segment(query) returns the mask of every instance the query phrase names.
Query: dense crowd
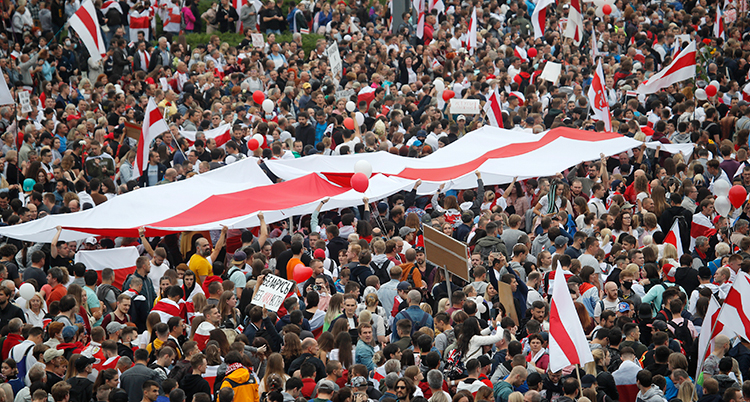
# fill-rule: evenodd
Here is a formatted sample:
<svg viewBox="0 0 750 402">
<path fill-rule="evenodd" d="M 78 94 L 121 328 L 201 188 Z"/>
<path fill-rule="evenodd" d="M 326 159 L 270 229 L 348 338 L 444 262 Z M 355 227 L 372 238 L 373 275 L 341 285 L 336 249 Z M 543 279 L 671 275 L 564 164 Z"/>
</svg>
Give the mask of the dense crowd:
<svg viewBox="0 0 750 402">
<path fill-rule="evenodd" d="M 95 2 L 107 54 L 97 62 L 67 23 L 81 5 L 78 0 L 9 0 L 1 3 L 0 69 L 18 105 L 0 106 L 2 225 L 19 225 L 54 214 L 77 213 L 137 189 L 186 179 L 246 158 L 256 158 L 272 181 L 276 179 L 265 160 L 386 151 L 407 158 L 421 158 L 488 123 L 487 115 L 450 114 L 450 98 L 487 100 L 496 90 L 500 95 L 504 128 L 532 134 L 561 126 L 604 132 L 605 122 L 592 120 L 588 93 L 597 59 L 602 62 L 613 131 L 637 140 L 695 145 L 691 156 L 640 147 L 573 166 L 555 175 L 486 186 L 477 171 L 477 188 L 418 195 L 419 182 L 410 190 L 356 207 L 328 210 L 323 199 L 314 214 L 267 225 L 260 213 L 260 227 L 151 237 L 92 237 L 80 242 L 60 241 L 62 227 L 48 244 L 4 238 L 0 250 L 0 402 L 206 402 L 215 401 L 329 402 L 738 402 L 750 399 L 750 339 L 715 335 L 707 358 L 698 355 L 698 339 L 712 299 L 722 304 L 740 271 L 750 273 L 750 202 L 721 215 L 714 210 L 714 187 L 721 181 L 750 189 L 748 80 L 750 41 L 746 1 L 615 1 L 610 14 L 602 14 L 599 3 L 582 3 L 583 29 L 576 41 L 563 35 L 572 5 L 564 0 L 547 9 L 543 37 L 535 38 L 531 19 L 536 5 L 530 1 L 428 1 L 423 17 L 411 10 L 394 17 L 391 3 L 357 1 L 264 3 L 221 0 L 203 10 L 197 1 Z M 595 361 L 553 370 L 550 360 L 550 297 L 554 285 L 568 287 Z M 428 225 L 468 245 L 471 267 L 467 279 L 448 273 L 426 260 L 423 226 Z M 691 41 L 697 42 L 697 76 L 644 97 L 633 90 L 667 65 Z M 76 252 L 134 246 L 141 252 L 132 275 L 118 279 L 116 269 L 97 269 L 75 261 Z M 132 128 L 141 124 L 152 97 L 170 126 L 147 148 L 148 166 L 139 174 Z M 276 312 L 251 302 L 270 274 L 292 281 L 299 263 L 312 269 L 312 277 L 295 285 Z M 238 31 L 245 35 L 241 43 L 223 43 L 218 36 L 191 48 L 184 34 Z M 562 74 L 547 81 L 541 73 L 548 62 L 562 63 Z M 326 50 L 335 42 L 339 45 L 341 74 Z M 310 32 L 321 35 L 313 50 L 305 49 L 303 38 Z M 205 135 L 228 124 L 231 140 Z M 478 40 L 471 50 L 470 18 L 475 11 Z M 726 38 L 715 37 L 719 8 Z M 34 285 L 33 297 L 21 297 L 22 283 Z M 277 34 L 293 32 L 290 42 L 277 42 Z M 673 227 L 679 228 L 679 239 L 666 239 Z M 715 96 L 703 89 L 718 81 Z M 28 93 L 28 105 L 16 95 Z M 554 278 L 559 265 L 565 278 Z"/>
</svg>

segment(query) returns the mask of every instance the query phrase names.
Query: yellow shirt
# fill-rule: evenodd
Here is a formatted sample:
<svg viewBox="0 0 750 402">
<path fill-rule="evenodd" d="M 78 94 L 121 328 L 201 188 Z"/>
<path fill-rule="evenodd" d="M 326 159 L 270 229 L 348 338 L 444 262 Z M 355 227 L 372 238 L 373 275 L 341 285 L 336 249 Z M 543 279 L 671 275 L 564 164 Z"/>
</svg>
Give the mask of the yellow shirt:
<svg viewBox="0 0 750 402">
<path fill-rule="evenodd" d="M 164 112 L 165 118 L 168 118 L 178 112 L 175 102 L 170 102 L 165 99 L 164 99 L 156 106 L 163 108 Z"/>
<path fill-rule="evenodd" d="M 198 254 L 193 254 L 188 263 L 189 269 L 195 273 L 197 283 L 202 286 L 201 276 L 207 276 L 212 274 L 212 266 L 210 262 L 204 257 L 203 257 Z"/>
</svg>

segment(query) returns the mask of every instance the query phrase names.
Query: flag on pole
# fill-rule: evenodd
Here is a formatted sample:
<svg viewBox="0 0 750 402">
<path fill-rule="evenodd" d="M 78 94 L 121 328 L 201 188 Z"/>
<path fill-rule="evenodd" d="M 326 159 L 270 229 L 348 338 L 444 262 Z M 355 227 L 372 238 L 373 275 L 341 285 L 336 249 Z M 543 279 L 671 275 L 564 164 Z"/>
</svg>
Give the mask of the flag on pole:
<svg viewBox="0 0 750 402">
<path fill-rule="evenodd" d="M 528 57 L 527 52 L 524 48 L 517 45 L 516 44 L 514 51 L 514 55 L 519 58 L 523 62 L 527 62 L 529 61 Z"/>
<path fill-rule="evenodd" d="M 554 0 L 539 0 L 534 9 L 532 16 L 532 24 L 534 28 L 534 38 L 540 38 L 544 36 L 545 29 L 546 25 L 546 16 L 547 6 L 556 4 Z"/>
<path fill-rule="evenodd" d="M 501 104 L 500 100 L 500 96 L 496 88 L 489 97 L 483 108 L 486 114 L 490 126 L 494 127 L 503 128 L 503 117 Z"/>
<path fill-rule="evenodd" d="M 602 55 L 598 48 L 598 43 L 595 35 L 596 29 L 592 30 L 591 41 L 591 50 L 592 60 L 596 60 L 597 57 Z"/>
<path fill-rule="evenodd" d="M 702 371 L 704 361 L 713 350 L 713 338 L 718 334 L 714 334 L 714 331 L 721 308 L 716 298 L 712 296 L 709 299 L 709 305 L 703 323 L 701 332 L 698 341 L 698 365 L 695 379 L 697 378 Z"/>
<path fill-rule="evenodd" d="M 591 105 L 592 114 L 593 120 L 604 121 L 606 132 L 612 132 L 611 115 L 610 116 L 609 106 L 605 94 L 605 83 L 601 60 L 599 60 L 591 84 L 587 93 L 588 99 Z"/>
<path fill-rule="evenodd" d="M 669 65 L 657 73 L 641 83 L 637 89 L 638 94 L 647 95 L 656 92 L 661 89 L 682 81 L 696 77 L 696 44 L 693 40 Z"/>
<path fill-rule="evenodd" d="M 149 156 L 150 144 L 157 136 L 164 132 L 169 131 L 169 127 L 163 117 L 162 113 L 157 106 L 153 98 L 150 98 L 146 111 L 137 148 L 136 159 L 137 171 L 135 173 L 138 178 L 147 167 Z"/>
<path fill-rule="evenodd" d="M 581 9 L 580 0 L 571 0 L 568 15 L 568 19 L 565 31 L 564 36 L 572 39 L 577 47 L 581 44 L 583 37 L 583 19 Z"/>
<path fill-rule="evenodd" d="M 82 42 L 86 47 L 93 61 L 97 61 L 103 58 L 106 53 L 105 45 L 98 19 L 95 6 L 91 0 L 84 0 L 79 8 L 69 20 L 70 27 L 75 30 Z"/>
<path fill-rule="evenodd" d="M 412 5 L 414 9 L 414 15 L 417 19 L 417 23 L 416 36 L 421 39 L 424 37 L 425 12 L 425 7 L 424 0 L 412 0 Z"/>
<path fill-rule="evenodd" d="M 429 11 L 431 12 L 434 10 L 438 10 L 438 14 L 443 13 L 444 15 L 446 8 L 443 0 L 429 0 L 429 6 L 430 4 Z"/>
<path fill-rule="evenodd" d="M 209 130 L 203 132 L 205 136 L 206 140 L 211 139 L 215 139 L 217 147 L 221 147 L 231 140 L 231 133 L 232 125 L 228 123 L 225 123 L 216 128 Z M 190 145 L 194 144 L 198 131 L 188 131 L 180 130 L 180 135 L 187 140 Z"/>
<path fill-rule="evenodd" d="M 549 352 L 550 357 L 549 367 L 550 371 L 555 372 L 574 364 L 583 365 L 594 360 L 572 299 L 570 295 L 568 286 L 558 286 L 553 286 L 550 309 Z M 565 274 L 559 261 L 556 272 L 556 278 L 564 278 Z"/>
<path fill-rule="evenodd" d="M 0 70 L 0 105 L 11 105 L 15 104 L 14 98 L 9 89 L 4 77 L 4 73 Z"/>
<path fill-rule="evenodd" d="M 135 265 L 139 254 L 136 247 L 122 247 L 113 249 L 91 250 L 82 250 L 75 254 L 75 263 L 83 263 L 87 269 L 95 270 L 101 279 L 101 272 L 106 268 L 111 268 L 114 272 L 114 280 L 113 285 L 118 288 L 122 288 L 128 275 L 135 273 Z"/>
<path fill-rule="evenodd" d="M 717 38 L 725 39 L 724 27 L 723 18 L 723 13 L 720 7 L 717 6 L 716 13 L 716 19 L 714 23 L 714 37 Z"/>
<path fill-rule="evenodd" d="M 148 40 L 150 32 L 151 11 L 149 9 L 145 9 L 139 12 L 133 8 L 128 16 L 129 20 L 129 26 L 130 38 L 131 42 L 135 42 L 138 37 L 138 32 L 144 32 L 144 38 Z"/>
<path fill-rule="evenodd" d="M 671 244 L 676 247 L 678 257 L 681 257 L 684 253 L 679 226 L 679 219 L 675 219 L 670 230 L 667 234 L 664 241 L 665 245 L 667 243 Z"/>
<path fill-rule="evenodd" d="M 476 49 L 477 45 L 477 24 L 478 24 L 476 12 L 476 8 L 474 8 L 472 12 L 468 33 L 468 39 L 467 46 L 470 55 L 473 55 Z"/>
<path fill-rule="evenodd" d="M 746 273 L 739 271 L 736 275 L 735 279 L 725 299 L 713 330 L 712 337 L 722 333 L 730 337 L 739 336 L 745 339 L 750 339 L 750 302 L 750 277 Z"/>
</svg>

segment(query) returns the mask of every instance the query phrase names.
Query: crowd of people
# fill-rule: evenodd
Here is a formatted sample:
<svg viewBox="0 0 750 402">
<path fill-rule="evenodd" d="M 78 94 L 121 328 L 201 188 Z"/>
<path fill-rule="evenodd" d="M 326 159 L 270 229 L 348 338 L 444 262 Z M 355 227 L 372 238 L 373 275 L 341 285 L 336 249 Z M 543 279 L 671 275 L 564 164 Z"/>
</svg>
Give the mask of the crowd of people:
<svg viewBox="0 0 750 402">
<path fill-rule="evenodd" d="M 171 234 L 161 237 L 91 237 L 79 242 L 60 241 L 62 226 L 48 243 L 5 238 L 0 246 L 0 402 L 232 402 L 612 402 L 739 402 L 750 399 L 750 339 L 714 336 L 707 357 L 699 356 L 698 339 L 711 301 L 724 302 L 737 276 L 750 272 L 750 202 L 721 215 L 714 210 L 714 186 L 723 181 L 750 189 L 748 80 L 750 43 L 746 1 L 614 2 L 609 15 L 601 12 L 599 3 L 582 2 L 582 30 L 572 38 L 564 34 L 572 3 L 563 0 L 547 9 L 542 38 L 534 35 L 532 1 L 428 1 L 424 15 L 411 11 L 392 16 L 393 5 L 359 0 L 275 3 L 219 1 L 201 13 L 198 2 L 95 2 L 108 54 L 95 62 L 77 33 L 65 25 L 80 6 L 79 0 L 15 0 L 1 3 L 0 70 L 18 104 L 0 106 L 2 225 L 18 225 L 56 214 L 74 214 L 141 188 L 184 180 L 247 158 L 255 158 L 272 181 L 278 180 L 265 161 L 383 151 L 409 158 L 424 157 L 488 123 L 487 115 L 451 115 L 450 98 L 486 101 L 498 91 L 504 128 L 532 134 L 563 126 L 603 133 L 606 123 L 593 120 L 587 95 L 597 59 L 603 66 L 613 131 L 636 140 L 695 145 L 690 156 L 639 147 L 573 166 L 555 175 L 486 186 L 479 171 L 476 188 L 420 195 L 417 188 L 344 209 L 328 210 L 324 199 L 313 214 L 270 224 L 260 217 L 260 227 Z M 554 286 L 567 286 L 595 361 L 561 369 L 550 358 L 550 297 Z M 424 248 L 424 226 L 430 226 L 466 244 L 471 267 L 466 279 L 449 273 L 427 260 Z M 697 42 L 697 77 L 643 97 L 633 90 L 663 68 L 690 42 Z M 74 263 L 76 252 L 136 246 L 141 255 L 124 283 L 114 270 Z M 135 162 L 139 144 L 130 134 L 143 120 L 152 97 L 170 128 L 145 147 L 148 164 L 140 174 Z M 251 301 L 271 275 L 292 281 L 300 263 L 313 271 L 309 279 L 295 284 L 277 311 Z M 193 32 L 232 32 L 240 28 L 245 36 L 241 43 L 223 43 L 218 35 L 192 48 L 183 34 Z M 548 61 L 563 65 L 558 78 L 540 75 Z M 321 35 L 313 50 L 305 49 L 302 38 L 310 31 Z M 327 50 L 335 41 L 340 52 L 341 74 Z M 205 135 L 222 126 L 230 126 L 231 139 Z M 22 283 L 34 286 L 33 296 L 22 298 Z M 287 29 L 294 33 L 290 42 L 275 41 Z M 680 238 L 668 240 L 671 228 L 679 227 Z M 718 93 L 703 90 L 714 80 Z M 268 109 L 254 95 L 273 101 Z M 470 20 L 475 11 L 476 45 Z M 565 278 L 554 278 L 559 265 Z"/>
</svg>

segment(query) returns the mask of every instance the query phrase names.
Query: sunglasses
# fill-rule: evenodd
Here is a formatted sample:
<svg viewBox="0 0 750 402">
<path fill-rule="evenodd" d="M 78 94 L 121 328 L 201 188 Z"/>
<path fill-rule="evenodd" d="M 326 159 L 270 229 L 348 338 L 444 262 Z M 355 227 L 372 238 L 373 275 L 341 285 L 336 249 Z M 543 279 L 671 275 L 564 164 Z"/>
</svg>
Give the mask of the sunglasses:
<svg viewBox="0 0 750 402">
<path fill-rule="evenodd" d="M 396 390 L 401 389 L 406 389 L 406 387 L 404 386 L 396 386 L 395 388 Z"/>
</svg>

